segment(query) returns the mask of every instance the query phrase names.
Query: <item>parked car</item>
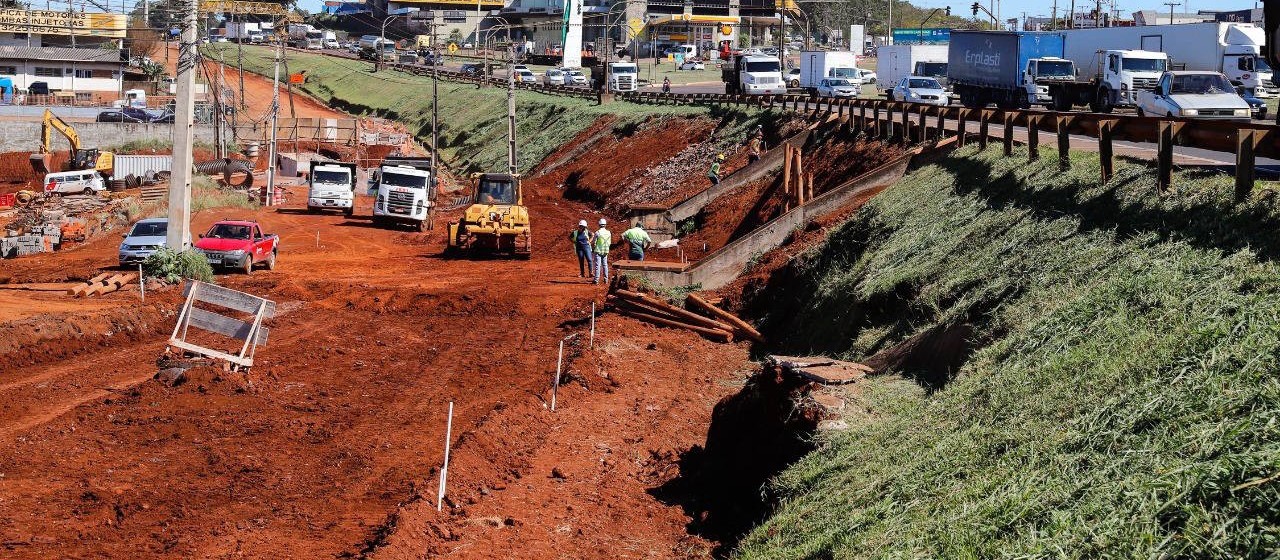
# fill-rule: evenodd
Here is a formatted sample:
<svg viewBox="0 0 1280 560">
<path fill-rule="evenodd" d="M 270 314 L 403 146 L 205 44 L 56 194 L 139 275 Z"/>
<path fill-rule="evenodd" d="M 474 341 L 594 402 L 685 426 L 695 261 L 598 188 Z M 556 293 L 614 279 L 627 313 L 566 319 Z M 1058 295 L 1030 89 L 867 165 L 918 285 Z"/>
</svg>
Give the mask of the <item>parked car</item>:
<svg viewBox="0 0 1280 560">
<path fill-rule="evenodd" d="M 773 56 L 775 57 L 780 56 L 780 50 L 776 47 L 765 47 L 767 48 L 760 49 L 762 54 L 766 56 Z"/>
<path fill-rule="evenodd" d="M 468 63 L 462 65 L 460 69 L 460 73 L 471 75 L 482 75 L 482 64 L 476 63 Z"/>
<path fill-rule="evenodd" d="M 888 93 L 888 100 L 893 101 L 901 101 L 944 106 L 950 103 L 949 96 L 940 83 L 935 78 L 915 76 L 908 76 L 901 79 Z"/>
<path fill-rule="evenodd" d="M 588 78 L 581 69 L 573 69 L 564 69 L 566 85 L 581 86 L 585 86 L 588 82 Z"/>
<path fill-rule="evenodd" d="M 96 121 L 106 123 L 114 122 L 119 123 L 144 123 L 149 122 L 143 111 L 139 109 L 126 108 L 121 108 L 101 112 L 96 116 Z M 127 111 L 128 109 L 132 109 L 132 111 Z"/>
<path fill-rule="evenodd" d="M 126 234 L 119 248 L 119 263 L 121 267 L 132 265 L 142 262 L 159 248 L 167 245 L 167 218 L 150 218 L 138 221 Z"/>
<path fill-rule="evenodd" d="M 762 49 L 753 47 L 751 48 L 747 48 L 742 51 L 742 56 L 765 56 L 766 54 Z M 768 56 L 777 56 L 775 54 Z"/>
<path fill-rule="evenodd" d="M 207 233 L 200 235 L 194 247 L 203 253 L 211 266 L 238 269 L 247 274 L 251 274 L 255 266 L 260 264 L 271 270 L 275 268 L 279 244 L 279 239 L 277 235 L 264 233 L 256 221 L 223 220 L 214 223 Z"/>
<path fill-rule="evenodd" d="M 68 171 L 45 174 L 44 185 L 44 192 L 62 194 L 92 194 L 105 190 L 105 184 L 101 175 L 93 169 L 85 170 Z"/>
<path fill-rule="evenodd" d="M 854 69 L 855 76 L 850 77 L 851 81 L 855 81 L 860 84 L 875 84 L 877 81 L 877 76 L 875 72 L 871 70 L 859 68 Z"/>
<path fill-rule="evenodd" d="M 461 48 L 464 49 L 472 49 L 474 48 L 474 44 L 470 42 L 465 42 L 461 44 Z"/>
<path fill-rule="evenodd" d="M 523 83 L 529 83 L 536 84 L 538 80 L 537 76 L 531 71 L 527 69 L 522 70 L 518 69 L 514 70 L 515 74 L 515 81 Z"/>
<path fill-rule="evenodd" d="M 789 70 L 785 76 L 785 82 L 788 88 L 799 88 L 801 83 L 801 70 L 797 67 Z"/>
<path fill-rule="evenodd" d="M 858 84 L 848 79 L 842 78 L 823 78 L 816 89 L 818 95 L 822 97 L 858 97 L 861 93 L 861 88 Z"/>
<path fill-rule="evenodd" d="M 37 82 L 32 82 L 28 88 L 28 94 L 33 95 L 50 95 L 50 90 L 47 82 L 41 81 L 35 81 Z"/>
<path fill-rule="evenodd" d="M 705 70 L 705 64 L 703 60 L 699 58 L 692 58 L 683 62 L 679 67 L 680 70 Z"/>
<path fill-rule="evenodd" d="M 544 75 L 544 84 L 549 86 L 556 85 L 561 86 L 566 85 L 566 77 L 565 72 L 557 68 L 547 69 Z"/>
<path fill-rule="evenodd" d="M 1137 91 L 1136 109 L 1139 115 L 1199 118 L 1221 120 L 1250 120 L 1252 113 L 1250 105 L 1236 93 L 1236 89 L 1222 73 L 1210 71 L 1166 71 L 1161 76 L 1156 85 L 1150 89 Z"/>
</svg>

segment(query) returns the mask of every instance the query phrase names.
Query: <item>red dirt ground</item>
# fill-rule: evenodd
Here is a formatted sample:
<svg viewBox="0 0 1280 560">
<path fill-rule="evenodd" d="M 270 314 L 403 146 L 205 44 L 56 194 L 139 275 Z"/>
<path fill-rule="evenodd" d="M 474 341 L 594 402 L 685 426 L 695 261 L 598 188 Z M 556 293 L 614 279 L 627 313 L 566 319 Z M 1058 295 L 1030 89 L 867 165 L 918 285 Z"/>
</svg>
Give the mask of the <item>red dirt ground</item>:
<svg viewBox="0 0 1280 560">
<path fill-rule="evenodd" d="M 604 290 L 578 281 L 568 241 L 558 232 L 587 211 L 582 205 L 563 200 L 552 185 L 528 193 L 538 251 L 529 261 L 444 259 L 442 230 L 425 234 L 375 229 L 365 219 L 307 215 L 292 208 L 206 211 L 195 218 L 197 232 L 219 217 L 254 217 L 283 238 L 278 270 L 218 276 L 220 284 L 277 300 L 281 312 L 271 322 L 271 338 L 248 377 L 194 369 L 188 382 L 173 388 L 152 378 L 179 300 L 176 289 L 149 293 L 143 305 L 135 288 L 93 300 L 69 300 L 55 294 L 30 299 L 21 316 L 2 319 L 5 339 L 20 341 L 0 351 L 0 555 L 9 558 L 94 557 L 419 558 L 429 554 L 462 557 L 677 557 L 712 546 L 683 530 L 689 519 L 679 507 L 662 505 L 644 492 L 675 473 L 667 466 L 682 451 L 703 438 L 713 402 L 733 391 L 747 357 L 745 347 L 713 344 L 684 332 L 658 329 L 609 314 L 601 317 L 594 350 L 573 351 L 555 414 L 546 409 L 558 341 L 572 333 L 584 338 L 591 301 L 601 304 Z M 0 262 L 0 278 L 51 282 L 90 276 L 113 265 L 118 239 L 108 235 L 77 250 Z M 434 510 L 447 403 L 456 402 L 448 498 L 443 513 Z M 370 215 L 369 200 L 361 196 L 357 217 Z"/>
</svg>

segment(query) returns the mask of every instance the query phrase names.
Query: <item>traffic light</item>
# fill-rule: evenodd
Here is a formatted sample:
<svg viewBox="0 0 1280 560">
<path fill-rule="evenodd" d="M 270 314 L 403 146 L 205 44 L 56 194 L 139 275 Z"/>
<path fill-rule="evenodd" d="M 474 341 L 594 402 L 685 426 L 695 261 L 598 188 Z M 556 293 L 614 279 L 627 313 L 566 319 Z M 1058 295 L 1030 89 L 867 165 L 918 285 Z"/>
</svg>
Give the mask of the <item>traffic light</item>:
<svg viewBox="0 0 1280 560">
<path fill-rule="evenodd" d="M 974 2 L 971 7 L 972 12 L 973 16 L 975 16 L 976 17 L 978 13 L 980 8 L 980 4 L 978 2 Z"/>
</svg>

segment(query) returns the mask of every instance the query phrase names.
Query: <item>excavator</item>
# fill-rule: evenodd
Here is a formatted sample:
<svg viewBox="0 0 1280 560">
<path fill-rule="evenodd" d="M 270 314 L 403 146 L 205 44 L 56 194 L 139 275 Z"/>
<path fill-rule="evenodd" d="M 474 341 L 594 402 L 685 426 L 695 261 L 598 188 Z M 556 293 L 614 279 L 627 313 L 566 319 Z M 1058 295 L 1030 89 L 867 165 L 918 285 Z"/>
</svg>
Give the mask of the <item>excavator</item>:
<svg viewBox="0 0 1280 560">
<path fill-rule="evenodd" d="M 78 134 L 72 126 L 46 108 L 43 115 L 40 153 L 30 155 L 30 162 L 34 171 L 41 174 L 59 171 L 96 170 L 107 179 L 113 173 L 115 157 L 113 153 L 92 148 L 83 148 Z M 55 129 L 62 134 L 70 144 L 70 157 L 66 169 L 56 170 L 51 169 L 52 143 L 52 133 Z"/>
<path fill-rule="evenodd" d="M 509 253 L 527 259 L 531 254 L 531 231 L 528 209 L 523 204 L 523 196 L 519 175 L 503 173 L 478 173 L 472 175 L 472 203 L 460 219 L 448 225 L 448 248 L 453 251 L 466 250 L 470 252 L 487 251 Z"/>
</svg>

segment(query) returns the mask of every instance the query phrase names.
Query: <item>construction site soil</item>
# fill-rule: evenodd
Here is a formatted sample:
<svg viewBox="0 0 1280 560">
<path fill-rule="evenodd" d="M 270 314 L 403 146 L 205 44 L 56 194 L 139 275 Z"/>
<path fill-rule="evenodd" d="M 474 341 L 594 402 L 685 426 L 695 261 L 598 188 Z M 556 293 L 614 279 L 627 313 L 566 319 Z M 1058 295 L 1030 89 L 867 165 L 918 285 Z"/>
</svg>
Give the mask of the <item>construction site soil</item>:
<svg viewBox="0 0 1280 560">
<path fill-rule="evenodd" d="M 0 374 L 0 549 L 5 557 L 424 557 L 673 557 L 711 548 L 712 543 L 686 533 L 687 513 L 654 500 L 645 491 L 678 474 L 673 460 L 704 435 L 713 403 L 732 392 L 749 368 L 745 347 L 715 344 L 679 331 L 659 329 L 613 315 L 600 316 L 594 349 L 583 347 L 592 302 L 602 303 L 603 289 L 579 280 L 564 231 L 586 211 L 551 188 L 534 188 L 528 197 L 541 243 L 530 261 L 445 259 L 441 231 L 421 234 L 372 228 L 366 219 L 308 215 L 296 208 L 208 211 L 194 217 L 197 232 L 223 217 L 254 217 L 283 239 L 278 270 L 218 276 L 219 283 L 279 302 L 269 345 L 260 349 L 250 375 L 195 369 L 179 384 L 152 377 L 179 303 L 177 288 L 148 292 L 145 304 L 135 288 L 91 300 L 49 293 L 0 298 L 0 310 L 22 310 L 4 318 Z M 43 283 L 85 278 L 114 265 L 116 240 L 108 235 L 69 251 L 0 262 L 0 279 Z M 434 509 L 449 401 L 455 401 L 452 457 L 443 512 Z M 556 413 L 547 409 L 558 342 L 573 333 Z M 361 196 L 357 216 L 370 215 L 370 201 Z"/>
</svg>

